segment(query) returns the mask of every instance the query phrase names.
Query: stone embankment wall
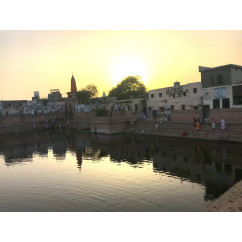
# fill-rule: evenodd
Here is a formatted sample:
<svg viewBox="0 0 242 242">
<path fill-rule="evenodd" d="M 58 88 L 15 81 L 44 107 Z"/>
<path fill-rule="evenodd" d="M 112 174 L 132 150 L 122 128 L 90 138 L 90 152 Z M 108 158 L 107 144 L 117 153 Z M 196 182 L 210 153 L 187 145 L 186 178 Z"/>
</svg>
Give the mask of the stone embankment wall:
<svg viewBox="0 0 242 242">
<path fill-rule="evenodd" d="M 132 112 L 126 111 L 128 112 L 108 112 L 108 116 L 106 117 L 101 117 L 91 116 L 90 123 L 90 128 L 92 133 L 112 134 L 122 133 L 126 130 L 136 122 L 137 122 L 137 115 Z"/>
<path fill-rule="evenodd" d="M 76 112 L 78 113 L 74 113 L 71 121 L 71 127 L 77 129 L 82 129 L 80 130 L 86 129 L 90 129 L 90 121 L 92 116 L 95 115 L 95 112 Z"/>
<path fill-rule="evenodd" d="M 0 134 L 14 133 L 31 131 L 33 130 L 44 129 L 46 123 L 53 126 L 53 125 L 57 125 L 58 123 L 62 123 L 62 126 L 65 118 L 65 113 L 52 113 L 50 114 L 38 114 L 33 116 L 31 115 L 16 115 L 10 116 L 0 117 Z"/>
<path fill-rule="evenodd" d="M 209 112 L 209 120 L 211 121 L 220 122 L 223 117 L 227 123 L 242 123 L 242 108 L 228 108 L 226 109 L 210 109 Z M 196 109 L 194 110 L 174 110 L 170 111 L 170 120 L 176 122 L 192 122 L 193 118 L 200 119 L 201 122 L 203 117 L 202 118 L 203 113 L 202 109 Z M 149 120 L 152 120 L 152 112 L 147 112 L 147 116 Z"/>
<path fill-rule="evenodd" d="M 91 127 L 95 128 L 95 122 L 97 127 L 102 131 L 101 133 L 119 133 L 123 132 L 127 125 L 128 124 L 132 124 L 136 119 L 137 115 L 130 112 L 108 112 L 108 117 L 96 117 L 96 112 L 81 112 L 79 113 L 74 113 L 71 115 L 67 115 L 64 113 L 54 113 L 30 115 L 15 115 L 0 117 L 0 134 L 15 133 L 32 131 L 41 129 L 45 129 L 47 127 L 55 127 L 61 125 L 61 127 L 65 127 L 77 129 L 90 129 Z"/>
<path fill-rule="evenodd" d="M 235 108 L 231 109 L 213 109 L 208 112 L 210 112 L 209 117 L 210 120 L 214 120 L 216 122 L 220 122 L 221 119 L 224 118 L 226 122 L 231 123 L 242 123 L 242 109 L 240 108 Z"/>
<path fill-rule="evenodd" d="M 195 110 L 177 110 L 171 111 L 170 118 L 171 121 L 184 122 L 189 122 L 191 123 L 194 118 L 199 119 L 202 121 L 202 110 L 197 109 Z"/>
</svg>

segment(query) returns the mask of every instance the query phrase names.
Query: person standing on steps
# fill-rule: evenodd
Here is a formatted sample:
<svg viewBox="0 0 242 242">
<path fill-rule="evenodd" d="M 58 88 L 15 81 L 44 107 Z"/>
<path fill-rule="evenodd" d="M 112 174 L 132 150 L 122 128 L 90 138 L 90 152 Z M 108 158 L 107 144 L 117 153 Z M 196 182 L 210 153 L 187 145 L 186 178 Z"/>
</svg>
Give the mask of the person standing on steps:
<svg viewBox="0 0 242 242">
<path fill-rule="evenodd" d="M 199 120 L 197 120 L 196 125 L 196 130 L 199 131 L 200 129 L 200 124 Z"/>
<path fill-rule="evenodd" d="M 222 117 L 221 124 L 221 130 L 224 131 L 226 130 L 225 121 Z"/>
<path fill-rule="evenodd" d="M 195 129 L 196 127 L 196 118 L 193 119 L 193 125 Z"/>
<path fill-rule="evenodd" d="M 215 129 L 216 126 L 214 121 L 213 119 L 212 125 L 212 129 Z"/>
</svg>

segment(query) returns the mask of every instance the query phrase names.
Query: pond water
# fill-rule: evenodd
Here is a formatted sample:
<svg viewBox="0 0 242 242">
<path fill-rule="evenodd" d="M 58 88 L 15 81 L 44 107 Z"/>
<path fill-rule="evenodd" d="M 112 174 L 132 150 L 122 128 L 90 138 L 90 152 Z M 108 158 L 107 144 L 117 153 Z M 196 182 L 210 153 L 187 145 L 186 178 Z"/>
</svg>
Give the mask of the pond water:
<svg viewBox="0 0 242 242">
<path fill-rule="evenodd" d="M 133 211 L 202 211 L 209 203 L 222 194 L 235 183 L 242 178 L 241 144 L 233 144 L 193 140 L 175 139 L 149 136 L 109 135 L 95 135 L 88 132 L 70 131 L 47 131 L 14 135 L 0 136 L 0 211 L 95 211 Z"/>
</svg>

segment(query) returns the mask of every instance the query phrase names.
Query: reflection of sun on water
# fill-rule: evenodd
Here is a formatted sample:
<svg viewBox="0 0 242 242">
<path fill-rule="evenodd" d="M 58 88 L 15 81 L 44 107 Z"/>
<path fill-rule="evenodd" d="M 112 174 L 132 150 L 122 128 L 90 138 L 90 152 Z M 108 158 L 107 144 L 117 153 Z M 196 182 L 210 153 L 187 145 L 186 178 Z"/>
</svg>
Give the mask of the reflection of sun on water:
<svg viewBox="0 0 242 242">
<path fill-rule="evenodd" d="M 141 59 L 133 57 L 123 57 L 125 58 L 121 58 L 117 61 L 113 63 L 112 70 L 112 82 L 113 86 L 116 86 L 117 83 L 121 81 L 126 77 L 132 75 L 136 76 L 137 75 L 141 77 L 141 81 L 145 82 L 143 83 L 145 84 L 147 80 L 148 73 L 146 64 Z"/>
</svg>

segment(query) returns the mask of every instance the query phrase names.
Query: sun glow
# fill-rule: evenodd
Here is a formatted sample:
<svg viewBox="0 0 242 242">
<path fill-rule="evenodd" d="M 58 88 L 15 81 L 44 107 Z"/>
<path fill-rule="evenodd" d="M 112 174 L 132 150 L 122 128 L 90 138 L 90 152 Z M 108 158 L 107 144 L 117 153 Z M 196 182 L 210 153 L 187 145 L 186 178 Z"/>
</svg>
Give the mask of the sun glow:
<svg viewBox="0 0 242 242">
<path fill-rule="evenodd" d="M 119 58 L 118 61 L 114 62 L 112 66 L 112 82 L 114 86 L 121 81 L 126 77 L 132 75 L 136 76 L 137 75 L 141 77 L 141 81 L 145 82 L 143 83 L 145 84 L 147 80 L 148 74 L 147 66 L 146 63 L 139 58 L 133 57 L 121 57 L 123 58 Z"/>
</svg>

